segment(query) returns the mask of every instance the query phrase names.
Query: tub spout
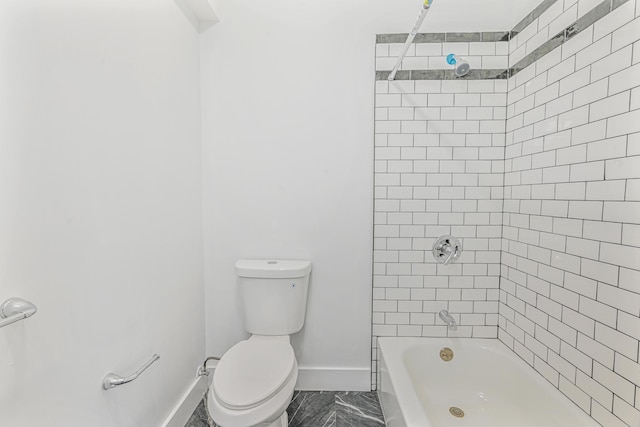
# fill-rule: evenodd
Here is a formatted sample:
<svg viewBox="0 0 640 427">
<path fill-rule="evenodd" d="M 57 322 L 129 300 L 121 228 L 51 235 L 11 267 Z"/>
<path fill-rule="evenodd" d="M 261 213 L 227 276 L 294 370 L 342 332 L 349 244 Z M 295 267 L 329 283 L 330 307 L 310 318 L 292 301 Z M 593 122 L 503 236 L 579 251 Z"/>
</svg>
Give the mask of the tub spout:
<svg viewBox="0 0 640 427">
<path fill-rule="evenodd" d="M 439 317 L 447 324 L 450 331 L 456 331 L 457 329 L 457 325 L 454 318 L 449 314 L 447 310 L 441 310 L 439 313 Z"/>
</svg>

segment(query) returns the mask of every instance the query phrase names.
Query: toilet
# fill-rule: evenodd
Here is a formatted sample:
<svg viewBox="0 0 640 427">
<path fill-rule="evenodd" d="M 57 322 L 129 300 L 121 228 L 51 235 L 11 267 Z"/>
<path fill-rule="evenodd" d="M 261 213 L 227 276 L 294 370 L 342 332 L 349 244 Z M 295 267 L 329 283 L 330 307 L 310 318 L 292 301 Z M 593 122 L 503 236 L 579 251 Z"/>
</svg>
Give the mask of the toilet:
<svg viewBox="0 0 640 427">
<path fill-rule="evenodd" d="M 306 311 L 311 263 L 305 260 L 238 260 L 235 266 L 240 298 L 242 303 L 244 329 L 251 334 L 250 338 L 234 345 L 221 358 L 214 372 L 213 379 L 207 398 L 208 412 L 217 425 L 224 427 L 287 427 L 288 419 L 286 410 L 292 398 L 298 374 L 298 366 L 290 340 L 290 335 L 300 331 L 304 323 Z"/>
</svg>

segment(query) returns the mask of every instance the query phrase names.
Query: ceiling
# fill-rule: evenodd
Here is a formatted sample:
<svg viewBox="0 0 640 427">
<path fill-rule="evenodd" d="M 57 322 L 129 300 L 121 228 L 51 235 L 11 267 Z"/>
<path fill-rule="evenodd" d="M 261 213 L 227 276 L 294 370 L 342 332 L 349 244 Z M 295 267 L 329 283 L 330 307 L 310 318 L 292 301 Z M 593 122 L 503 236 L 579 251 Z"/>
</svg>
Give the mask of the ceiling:
<svg viewBox="0 0 640 427">
<path fill-rule="evenodd" d="M 525 16 L 539 5 L 544 0 L 433 0 L 432 6 L 428 16 L 422 26 L 421 32 L 455 32 L 478 31 L 499 31 L 510 30 Z M 377 0 L 369 3 L 376 4 L 380 9 L 380 13 L 384 13 L 388 20 L 389 29 L 385 32 L 407 32 L 411 27 L 413 20 L 419 11 L 422 2 L 414 0 Z"/>
</svg>

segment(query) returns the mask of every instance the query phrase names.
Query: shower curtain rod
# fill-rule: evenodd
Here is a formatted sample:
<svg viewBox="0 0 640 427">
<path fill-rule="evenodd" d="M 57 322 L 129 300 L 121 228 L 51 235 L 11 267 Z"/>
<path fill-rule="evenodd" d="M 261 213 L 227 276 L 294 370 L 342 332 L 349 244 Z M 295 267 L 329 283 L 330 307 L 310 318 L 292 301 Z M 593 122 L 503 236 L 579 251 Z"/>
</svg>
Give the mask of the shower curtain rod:
<svg viewBox="0 0 640 427">
<path fill-rule="evenodd" d="M 409 35 L 397 60 L 393 68 L 388 77 L 388 81 L 393 81 L 398 70 L 409 48 L 421 26 L 433 1 L 434 0 L 425 0 L 420 12 Z"/>
</svg>

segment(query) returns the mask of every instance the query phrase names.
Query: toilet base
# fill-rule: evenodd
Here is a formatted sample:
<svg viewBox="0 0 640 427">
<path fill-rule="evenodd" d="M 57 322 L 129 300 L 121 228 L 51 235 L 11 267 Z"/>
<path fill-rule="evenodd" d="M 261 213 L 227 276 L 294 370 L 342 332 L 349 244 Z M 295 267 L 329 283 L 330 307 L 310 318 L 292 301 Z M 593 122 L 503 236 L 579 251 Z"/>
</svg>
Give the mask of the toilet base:
<svg viewBox="0 0 640 427">
<path fill-rule="evenodd" d="M 288 427 L 288 415 L 286 411 L 279 417 L 279 418 L 274 421 L 270 423 L 263 423 L 256 426 L 254 427 Z M 208 421 L 210 426 L 217 427 L 222 427 L 215 424 L 215 422 L 211 419 L 210 415 Z M 207 410 L 207 414 L 208 416 L 208 412 Z"/>
<path fill-rule="evenodd" d="M 264 424 L 259 427 L 265 426 L 263 427 L 287 427 L 288 425 L 288 415 L 286 411 L 286 409 L 283 414 L 277 419 L 273 422 L 268 424 Z"/>
<path fill-rule="evenodd" d="M 288 414 L 286 410 L 285 410 L 282 415 L 272 422 L 268 423 L 261 423 L 253 427 L 288 427 Z M 222 427 L 215 423 L 210 414 L 207 406 L 205 405 L 206 412 L 209 426 L 214 427 Z"/>
</svg>

